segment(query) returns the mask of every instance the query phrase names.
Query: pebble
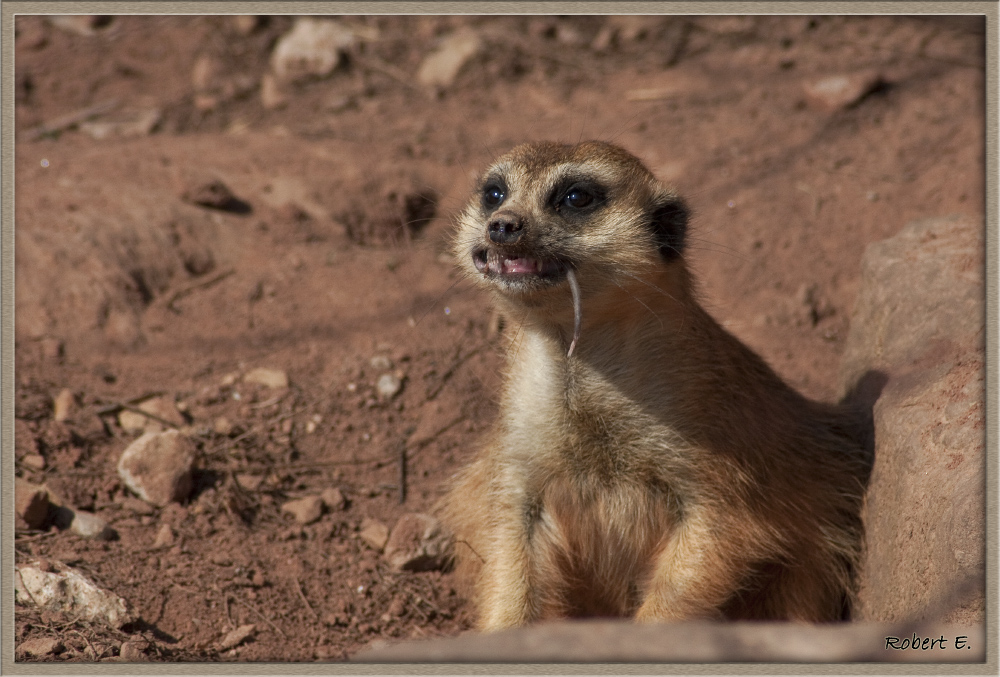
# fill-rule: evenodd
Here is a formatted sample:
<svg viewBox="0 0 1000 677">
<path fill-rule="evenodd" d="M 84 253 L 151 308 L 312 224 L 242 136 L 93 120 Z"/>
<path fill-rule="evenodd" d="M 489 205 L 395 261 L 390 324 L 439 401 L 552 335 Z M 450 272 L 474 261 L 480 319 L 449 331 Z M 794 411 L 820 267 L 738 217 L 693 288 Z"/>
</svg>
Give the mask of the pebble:
<svg viewBox="0 0 1000 677">
<path fill-rule="evenodd" d="M 209 179 L 204 181 L 197 182 L 187 188 L 182 194 L 182 199 L 190 203 L 200 206 L 225 211 L 233 209 L 233 206 L 240 202 L 230 188 L 219 179 Z"/>
<path fill-rule="evenodd" d="M 52 638 L 34 638 L 26 641 L 17 646 L 16 652 L 22 655 L 28 655 L 37 657 L 41 657 L 53 654 L 58 654 L 65 650 L 65 646 L 59 640 Z"/>
<path fill-rule="evenodd" d="M 406 609 L 406 598 L 402 595 L 394 597 L 387 611 L 387 615 L 392 618 L 397 618 L 402 616 Z"/>
<path fill-rule="evenodd" d="M 379 371 L 385 371 L 393 368 L 393 362 L 389 357 L 382 355 L 378 355 L 371 358 L 370 363 L 371 367 Z"/>
<path fill-rule="evenodd" d="M 441 569 L 448 559 L 452 545 L 452 537 L 436 518 L 422 513 L 409 513 L 402 516 L 395 525 L 385 546 L 385 558 L 395 571 L 427 571 Z"/>
<path fill-rule="evenodd" d="M 172 547 L 176 541 L 176 536 L 172 528 L 169 524 L 163 523 L 157 533 L 152 547 L 156 549 Z"/>
<path fill-rule="evenodd" d="M 234 30 L 241 35 L 246 36 L 250 34 L 262 25 L 264 17 L 257 15 L 237 15 L 230 18 L 230 23 Z"/>
<path fill-rule="evenodd" d="M 40 471 L 46 469 L 46 460 L 42 455 L 35 453 L 27 454 L 21 459 L 21 464 L 31 469 Z"/>
<path fill-rule="evenodd" d="M 107 524 L 107 522 L 94 514 L 87 511 L 79 510 L 73 510 L 73 514 L 72 519 L 69 525 L 69 530 L 76 535 L 86 538 L 98 540 L 114 540 L 117 536 L 117 532 Z"/>
<path fill-rule="evenodd" d="M 211 90 L 217 87 L 223 66 L 217 59 L 207 55 L 202 55 L 196 60 L 192 69 L 191 82 L 194 89 L 201 92 Z"/>
<path fill-rule="evenodd" d="M 42 357 L 47 360 L 51 360 L 59 362 L 64 358 L 65 352 L 64 344 L 61 340 L 50 337 L 41 339 L 40 344 Z"/>
<path fill-rule="evenodd" d="M 66 32 L 88 37 L 96 34 L 97 30 L 108 23 L 108 19 L 98 15 L 57 15 L 48 17 L 48 21 L 54 26 Z"/>
<path fill-rule="evenodd" d="M 345 509 L 347 504 L 346 498 L 338 488 L 327 488 L 320 495 L 321 500 L 328 510 L 333 511 L 337 511 Z"/>
<path fill-rule="evenodd" d="M 155 505 L 164 506 L 172 502 L 180 502 L 187 498 L 192 488 L 192 475 L 195 453 L 194 443 L 177 431 L 172 431 L 146 433 L 135 441 L 124 451 L 118 464 L 118 473 L 125 485 L 145 500 Z"/>
<path fill-rule="evenodd" d="M 271 388 L 288 388 L 289 382 L 286 372 L 282 370 L 265 368 L 255 368 L 248 372 L 243 377 L 244 383 L 252 383 L 262 385 Z"/>
<path fill-rule="evenodd" d="M 319 520 L 322 515 L 324 502 L 319 496 L 308 496 L 303 498 L 291 501 L 282 505 L 282 511 L 291 513 L 299 524 L 309 524 Z"/>
<path fill-rule="evenodd" d="M 265 109 L 272 110 L 278 109 L 286 106 L 288 102 L 288 98 L 279 81 L 273 74 L 268 73 L 262 76 L 260 84 L 260 96 L 261 104 Z"/>
<path fill-rule="evenodd" d="M 805 84 L 804 89 L 808 102 L 815 107 L 822 110 L 831 111 L 848 108 L 854 105 L 877 88 L 883 81 L 881 76 L 877 72 L 869 71 L 847 75 L 835 75 Z"/>
<path fill-rule="evenodd" d="M 220 642 L 218 646 L 218 650 L 225 650 L 233 648 L 243 643 L 254 636 L 256 629 L 255 624 L 247 624 L 239 627 L 229 632 L 225 636 Z"/>
<path fill-rule="evenodd" d="M 149 648 L 150 643 L 142 639 L 133 639 L 123 642 L 119 650 L 119 655 L 122 660 L 126 662 L 140 662 L 146 659 L 145 651 Z"/>
<path fill-rule="evenodd" d="M 236 476 L 236 480 L 240 487 L 249 491 L 256 491 L 261 485 L 264 479 L 264 475 L 256 475 L 245 473 L 241 473 Z"/>
<path fill-rule="evenodd" d="M 71 390 L 67 389 L 62 389 L 53 401 L 53 419 L 58 422 L 63 422 L 72 418 L 77 408 L 77 404 L 75 396 Z"/>
<path fill-rule="evenodd" d="M 228 437 L 234 432 L 233 424 L 225 417 L 220 416 L 215 419 L 213 423 L 213 430 L 216 434 Z"/>
<path fill-rule="evenodd" d="M 321 77 L 329 74 L 341 63 L 344 53 L 354 45 L 355 39 L 351 30 L 333 20 L 304 17 L 296 20 L 292 30 L 280 38 L 272 53 L 271 60 L 272 70 L 279 80 L 286 82 L 293 82 L 312 77 Z"/>
<path fill-rule="evenodd" d="M 400 392 L 402 388 L 402 380 L 396 375 L 392 373 L 385 373 L 380 376 L 377 382 L 376 387 L 380 398 L 387 400 L 392 398 Z"/>
<path fill-rule="evenodd" d="M 417 79 L 420 84 L 430 87 L 448 87 L 453 83 L 461 69 L 467 62 L 479 53 L 483 46 L 482 40 L 475 32 L 468 30 L 459 30 L 443 40 L 438 47 L 424 58 L 417 72 Z"/>
<path fill-rule="evenodd" d="M 369 518 L 365 518 L 362 522 L 359 536 L 364 542 L 377 551 L 381 551 L 385 546 L 389 538 L 389 530 L 386 525 L 377 520 Z"/>
<path fill-rule="evenodd" d="M 44 486 L 36 485 L 27 481 L 15 476 L 15 513 L 24 520 L 31 529 L 43 529 L 48 521 L 50 504 L 47 490 Z"/>
<path fill-rule="evenodd" d="M 172 398 L 164 397 L 157 397 L 139 403 L 137 409 L 163 419 L 178 427 L 185 425 L 186 421 L 176 406 Z M 160 432 L 168 427 L 154 419 L 130 410 L 124 410 L 119 413 L 118 420 L 119 424 L 124 431 L 130 433 L 147 432 Z"/>
<path fill-rule="evenodd" d="M 95 140 L 116 137 L 139 137 L 148 135 L 153 132 L 163 119 L 160 110 L 153 108 L 134 111 L 123 111 L 97 120 L 80 123 L 79 129 Z"/>
</svg>

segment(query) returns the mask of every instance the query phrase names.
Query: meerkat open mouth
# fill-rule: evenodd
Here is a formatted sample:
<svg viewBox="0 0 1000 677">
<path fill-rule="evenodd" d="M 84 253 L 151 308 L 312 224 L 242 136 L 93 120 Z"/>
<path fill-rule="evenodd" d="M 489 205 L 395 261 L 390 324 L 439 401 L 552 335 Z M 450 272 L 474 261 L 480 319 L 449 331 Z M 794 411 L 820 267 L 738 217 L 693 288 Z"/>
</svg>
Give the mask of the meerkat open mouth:
<svg viewBox="0 0 1000 677">
<path fill-rule="evenodd" d="M 574 312 L 574 326 L 572 340 L 568 348 L 567 357 L 571 357 L 580 338 L 581 328 L 581 293 L 573 267 L 566 262 L 554 259 L 538 259 L 531 257 L 515 257 L 504 255 L 491 247 L 473 251 L 473 262 L 477 270 L 482 274 L 511 282 L 517 281 L 538 280 L 550 285 L 554 285 L 566 279 L 570 287 Z"/>
<path fill-rule="evenodd" d="M 506 255 L 495 249 L 485 248 L 473 252 L 473 262 L 477 270 L 485 275 L 508 276 L 535 276 L 555 283 L 564 277 L 567 267 L 565 263 L 554 259 L 540 259 L 532 257 Z"/>
</svg>

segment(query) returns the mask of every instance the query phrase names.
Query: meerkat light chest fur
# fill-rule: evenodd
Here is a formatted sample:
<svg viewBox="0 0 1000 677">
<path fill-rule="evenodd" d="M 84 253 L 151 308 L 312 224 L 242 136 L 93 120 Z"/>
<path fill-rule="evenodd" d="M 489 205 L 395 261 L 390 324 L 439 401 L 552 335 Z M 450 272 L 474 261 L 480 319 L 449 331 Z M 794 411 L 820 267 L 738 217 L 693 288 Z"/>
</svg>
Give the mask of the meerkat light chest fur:
<svg viewBox="0 0 1000 677">
<path fill-rule="evenodd" d="M 717 324 L 697 302 L 684 258 L 688 212 L 683 202 L 628 152 L 607 143 L 587 142 L 573 146 L 550 143 L 525 144 L 510 151 L 485 172 L 460 220 L 454 249 L 463 270 L 521 330 L 508 362 L 500 419 L 480 455 L 455 479 L 441 513 L 455 532 L 459 574 L 471 583 L 481 629 L 492 630 L 563 616 L 624 616 L 644 620 L 723 618 L 834 620 L 841 618 L 852 591 L 851 576 L 860 545 L 860 509 L 867 458 L 850 436 L 849 414 L 835 407 L 809 401 L 790 388 L 755 354 Z"/>
</svg>

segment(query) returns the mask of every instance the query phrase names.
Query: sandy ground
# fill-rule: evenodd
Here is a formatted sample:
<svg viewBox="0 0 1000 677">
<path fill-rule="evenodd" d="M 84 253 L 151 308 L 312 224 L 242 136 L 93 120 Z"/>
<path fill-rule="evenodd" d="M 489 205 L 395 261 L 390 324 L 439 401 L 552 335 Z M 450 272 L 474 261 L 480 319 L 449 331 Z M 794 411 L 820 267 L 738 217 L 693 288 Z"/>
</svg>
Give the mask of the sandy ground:
<svg viewBox="0 0 1000 677">
<path fill-rule="evenodd" d="M 962 17 L 340 17 L 353 38 L 330 73 L 276 84 L 271 57 L 294 17 L 86 17 L 68 25 L 25 15 L 16 23 L 16 474 L 103 518 L 118 532 L 115 541 L 84 539 L 68 530 L 19 528 L 13 536 L 18 563 L 42 558 L 67 563 L 131 602 L 140 620 L 116 631 L 63 614 L 17 606 L 15 642 L 57 637 L 63 649 L 27 661 L 121 661 L 125 640 L 152 661 L 342 661 L 374 640 L 455 635 L 471 627 L 471 612 L 447 572 L 397 573 L 359 534 L 376 522 L 391 528 L 404 513 L 428 510 L 494 419 L 502 359 L 517 326 L 499 327 L 484 299 L 459 277 L 447 253 L 452 218 L 467 198 L 476 171 L 521 140 L 602 138 L 625 146 L 686 197 L 694 212 L 689 257 L 708 310 L 808 396 L 832 400 L 866 244 L 891 236 L 911 220 L 950 214 L 984 215 L 984 22 Z M 133 498 L 116 473 L 118 458 L 137 433 L 124 430 L 116 413 L 153 393 L 175 404 L 200 456 L 190 500 L 160 509 Z M 429 54 L 457 31 L 469 31 L 478 46 L 451 81 L 435 87 L 416 79 Z M 301 525 L 281 506 L 336 487 L 348 501 Z M 290 386 L 276 389 L 240 380 L 257 366 L 282 370 Z M 74 394 L 71 416 L 55 421 L 52 400 L 66 388 Z M 223 641 L 230 631 L 253 623 L 254 631 L 234 649 Z M 378 394 L 378 379 L 388 372 L 400 380 L 397 394 Z M 843 75 L 840 100 L 819 91 Z M 173 541 L 156 542 L 167 524 Z"/>
</svg>

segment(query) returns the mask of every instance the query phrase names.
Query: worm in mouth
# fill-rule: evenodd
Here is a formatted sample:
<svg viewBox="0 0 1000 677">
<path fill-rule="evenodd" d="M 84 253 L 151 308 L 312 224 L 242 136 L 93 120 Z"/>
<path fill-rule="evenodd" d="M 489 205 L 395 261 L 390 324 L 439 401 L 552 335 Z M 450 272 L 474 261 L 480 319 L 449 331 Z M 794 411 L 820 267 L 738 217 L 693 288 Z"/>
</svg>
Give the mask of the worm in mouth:
<svg viewBox="0 0 1000 677">
<path fill-rule="evenodd" d="M 573 299 L 574 313 L 574 326 L 573 337 L 567 352 L 567 357 L 572 356 L 581 333 L 582 312 L 579 286 L 574 271 L 571 267 L 566 267 L 567 280 L 569 283 Z"/>
</svg>

